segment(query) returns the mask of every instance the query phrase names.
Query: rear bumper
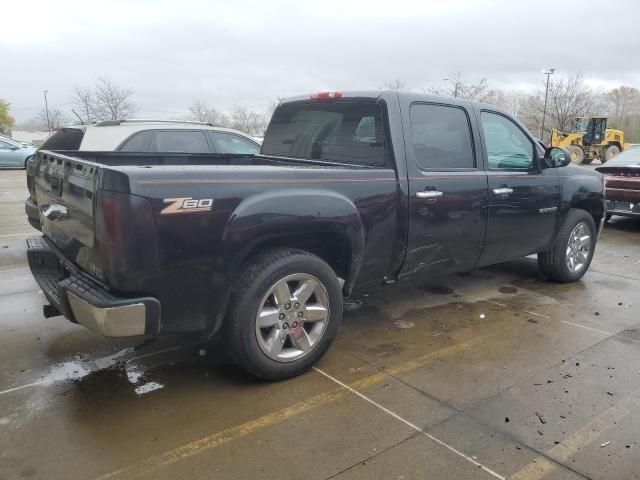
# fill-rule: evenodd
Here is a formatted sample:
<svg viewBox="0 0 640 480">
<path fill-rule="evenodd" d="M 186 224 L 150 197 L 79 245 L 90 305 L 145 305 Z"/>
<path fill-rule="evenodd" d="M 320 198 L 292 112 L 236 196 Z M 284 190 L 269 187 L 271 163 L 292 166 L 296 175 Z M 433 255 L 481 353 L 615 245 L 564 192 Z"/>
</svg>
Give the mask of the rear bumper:
<svg viewBox="0 0 640 480">
<path fill-rule="evenodd" d="M 31 197 L 28 197 L 25 203 L 25 211 L 28 220 L 31 225 L 38 230 L 42 230 L 41 226 L 38 207 Z"/>
<path fill-rule="evenodd" d="M 104 336 L 119 337 L 157 334 L 160 329 L 160 301 L 151 297 L 137 297 L 131 298 L 114 296 L 102 286 L 78 270 L 65 259 L 59 251 L 42 236 L 34 236 L 27 239 L 27 253 L 29 265 L 32 273 L 47 299 L 56 310 L 70 320 Z"/>
</svg>

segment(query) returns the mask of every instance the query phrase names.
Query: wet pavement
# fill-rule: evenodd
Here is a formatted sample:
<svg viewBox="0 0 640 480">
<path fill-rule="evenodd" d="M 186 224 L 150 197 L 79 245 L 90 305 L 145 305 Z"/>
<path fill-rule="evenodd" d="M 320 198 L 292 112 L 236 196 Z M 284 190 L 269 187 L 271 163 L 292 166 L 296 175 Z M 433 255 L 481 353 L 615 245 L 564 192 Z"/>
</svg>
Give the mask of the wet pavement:
<svg viewBox="0 0 640 480">
<path fill-rule="evenodd" d="M 204 346 L 185 338 L 167 338 L 141 346 L 141 339 L 104 339 L 59 317 L 43 319 L 41 312 L 43 297 L 26 266 L 24 239 L 35 231 L 28 226 L 23 215 L 24 172 L 0 170 L 0 479 L 211 479 L 325 479 L 502 478 L 525 479 L 638 479 L 640 470 L 640 221 L 614 218 L 601 237 L 591 269 L 580 283 L 560 285 L 548 283 L 537 276 L 535 259 L 527 258 L 461 275 L 400 285 L 351 300 L 336 343 L 314 371 L 282 383 L 259 382 L 229 363 L 217 345 Z"/>
</svg>

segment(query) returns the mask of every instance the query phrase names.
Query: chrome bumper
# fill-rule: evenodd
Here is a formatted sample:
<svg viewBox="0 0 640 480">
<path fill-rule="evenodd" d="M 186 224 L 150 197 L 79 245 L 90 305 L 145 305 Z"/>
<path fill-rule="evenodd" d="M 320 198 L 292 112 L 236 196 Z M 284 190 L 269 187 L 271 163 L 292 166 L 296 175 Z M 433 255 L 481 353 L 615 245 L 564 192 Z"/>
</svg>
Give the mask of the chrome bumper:
<svg viewBox="0 0 640 480">
<path fill-rule="evenodd" d="M 141 297 L 133 298 L 116 296 L 68 262 L 60 252 L 41 235 L 27 238 L 27 255 L 31 272 L 50 304 L 44 307 L 45 317 L 63 315 L 70 320 L 83 326 L 96 333 L 110 337 L 120 337 L 158 334 L 160 330 L 160 302 L 154 297 Z"/>
<path fill-rule="evenodd" d="M 146 306 L 142 303 L 137 303 L 120 306 L 101 308 L 89 303 L 71 292 L 67 292 L 67 298 L 74 318 L 78 323 L 95 332 L 108 337 L 121 337 L 143 335 L 145 334 L 146 313 Z"/>
</svg>

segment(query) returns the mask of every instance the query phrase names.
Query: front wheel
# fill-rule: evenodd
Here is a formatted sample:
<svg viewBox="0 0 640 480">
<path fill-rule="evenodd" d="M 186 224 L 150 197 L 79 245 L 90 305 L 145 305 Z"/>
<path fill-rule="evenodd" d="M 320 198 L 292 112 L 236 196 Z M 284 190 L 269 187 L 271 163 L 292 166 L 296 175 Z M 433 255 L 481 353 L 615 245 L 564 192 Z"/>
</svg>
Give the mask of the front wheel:
<svg viewBox="0 0 640 480">
<path fill-rule="evenodd" d="M 594 219 L 588 212 L 578 209 L 571 209 L 568 214 L 559 232 L 553 247 L 550 251 L 538 253 L 538 263 L 541 273 L 551 280 L 563 283 L 579 280 L 587 271 L 593 256 L 597 237 Z"/>
<path fill-rule="evenodd" d="M 336 274 L 322 259 L 308 252 L 292 249 L 279 249 L 264 253 L 249 261 L 234 284 L 224 328 L 225 342 L 233 360 L 251 373 L 266 380 L 279 380 L 295 376 L 309 369 L 328 349 L 336 334 L 342 318 L 342 295 Z"/>
<path fill-rule="evenodd" d="M 570 155 L 570 159 L 572 163 L 577 164 L 582 164 L 584 160 L 585 156 L 585 152 L 580 146 L 576 145 L 571 145 L 567 147 L 567 149 Z"/>
<path fill-rule="evenodd" d="M 616 145 L 610 145 L 605 149 L 603 157 L 601 160 L 601 163 L 605 163 L 620 153 L 620 148 Z"/>
</svg>

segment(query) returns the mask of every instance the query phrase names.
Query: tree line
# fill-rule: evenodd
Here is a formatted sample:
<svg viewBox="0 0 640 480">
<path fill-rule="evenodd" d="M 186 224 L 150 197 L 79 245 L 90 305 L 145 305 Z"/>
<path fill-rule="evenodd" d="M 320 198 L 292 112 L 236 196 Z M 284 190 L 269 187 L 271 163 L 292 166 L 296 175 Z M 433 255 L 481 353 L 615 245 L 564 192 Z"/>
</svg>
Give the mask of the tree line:
<svg viewBox="0 0 640 480">
<path fill-rule="evenodd" d="M 545 130 L 542 134 L 542 141 L 548 141 L 552 127 L 562 131 L 571 131 L 576 116 L 609 116 L 608 126 L 625 131 L 625 142 L 640 143 L 640 92 L 637 88 L 624 85 L 606 92 L 597 91 L 587 85 L 579 72 L 565 77 L 555 75 L 550 78 L 545 121 Z M 98 121 L 132 118 L 140 110 L 134 99 L 135 92 L 131 89 L 120 85 L 108 77 L 99 77 L 92 86 L 75 86 L 71 98 L 73 107 L 69 113 L 55 107 L 49 108 L 48 115 L 44 108 L 32 120 L 22 123 L 20 127 L 26 129 L 53 129 L 74 122 L 92 123 Z M 401 80 L 388 81 L 379 90 L 412 91 L 479 101 L 495 105 L 511 113 L 526 125 L 534 135 L 540 135 L 545 99 L 545 83 L 531 91 L 504 90 L 493 88 L 485 78 L 474 82 L 466 80 L 458 73 L 444 80 L 442 84 L 425 88 L 408 86 Z M 227 112 L 217 109 L 206 99 L 195 99 L 184 114 L 175 119 L 203 122 L 218 126 L 233 128 L 252 135 L 262 135 L 279 100 L 270 104 L 266 109 L 258 110 L 241 105 L 235 105 Z M 10 104 L 0 98 L 0 131 L 7 131 L 16 124 L 10 113 Z"/>
<path fill-rule="evenodd" d="M 545 120 L 541 139 L 548 142 L 552 127 L 564 132 L 573 130 L 576 117 L 585 116 L 608 117 L 607 127 L 625 131 L 625 142 L 640 143 L 640 92 L 637 88 L 624 85 L 605 92 L 595 90 L 586 84 L 580 72 L 564 77 L 550 77 Z M 494 89 L 485 78 L 475 82 L 469 82 L 456 73 L 445 80 L 443 85 L 424 88 L 411 88 L 400 80 L 386 82 L 380 89 L 388 89 L 402 91 L 415 91 L 442 96 L 455 97 L 492 104 L 510 113 L 520 120 L 535 136 L 540 136 L 544 111 L 546 84 L 542 82 L 538 88 L 529 92 Z"/>
</svg>

